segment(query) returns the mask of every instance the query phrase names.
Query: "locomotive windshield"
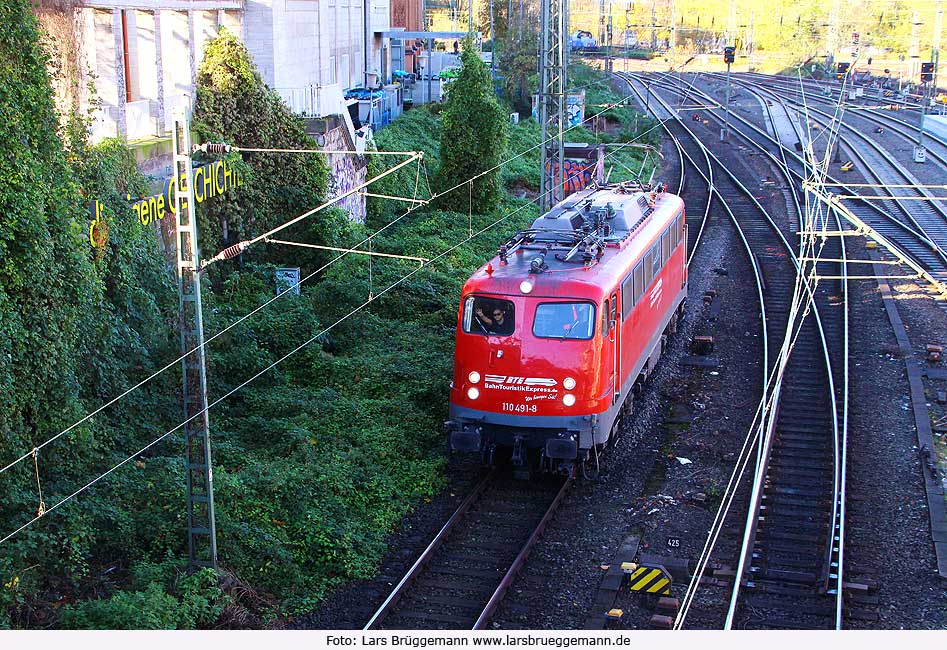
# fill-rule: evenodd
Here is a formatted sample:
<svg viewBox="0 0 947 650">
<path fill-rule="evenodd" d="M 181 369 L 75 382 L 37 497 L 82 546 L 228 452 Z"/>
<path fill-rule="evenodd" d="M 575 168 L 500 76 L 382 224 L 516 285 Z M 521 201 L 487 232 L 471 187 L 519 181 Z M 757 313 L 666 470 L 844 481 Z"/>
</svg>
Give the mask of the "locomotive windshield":
<svg viewBox="0 0 947 650">
<path fill-rule="evenodd" d="M 563 303 L 542 303 L 537 306 L 533 329 L 533 335 L 543 338 L 582 339 L 589 339 L 593 336 L 595 321 L 595 307 L 589 303 Z"/>
<path fill-rule="evenodd" d="M 495 298 L 489 298 L 477 296 L 469 296 L 464 303 L 463 322 L 463 330 L 467 333 L 495 336 L 505 336 L 513 333 L 514 325 L 514 305 L 511 301 Z"/>
</svg>

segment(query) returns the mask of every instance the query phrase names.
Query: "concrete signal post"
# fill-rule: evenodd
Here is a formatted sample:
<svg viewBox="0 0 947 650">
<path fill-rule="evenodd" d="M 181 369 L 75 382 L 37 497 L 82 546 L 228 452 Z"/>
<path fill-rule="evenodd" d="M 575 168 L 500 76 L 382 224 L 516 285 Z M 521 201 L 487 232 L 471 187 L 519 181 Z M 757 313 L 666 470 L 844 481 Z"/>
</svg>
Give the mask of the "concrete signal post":
<svg viewBox="0 0 947 650">
<path fill-rule="evenodd" d="M 730 75 L 731 69 L 731 65 L 735 60 L 735 46 L 726 46 L 724 49 L 724 61 L 727 66 L 726 89 L 726 93 L 724 109 L 725 115 L 725 123 L 720 136 L 720 140 L 726 142 L 729 138 L 729 108 L 731 93 L 731 80 Z"/>
</svg>

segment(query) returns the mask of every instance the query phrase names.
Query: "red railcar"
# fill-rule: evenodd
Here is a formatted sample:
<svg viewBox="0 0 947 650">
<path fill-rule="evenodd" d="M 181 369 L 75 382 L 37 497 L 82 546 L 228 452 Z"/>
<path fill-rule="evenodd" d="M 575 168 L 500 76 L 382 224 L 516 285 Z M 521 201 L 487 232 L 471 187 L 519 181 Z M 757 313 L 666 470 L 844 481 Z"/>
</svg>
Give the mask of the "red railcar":
<svg viewBox="0 0 947 650">
<path fill-rule="evenodd" d="M 687 292 L 686 229 L 683 200 L 656 187 L 621 184 L 582 191 L 567 198 L 499 248 L 498 256 L 476 271 L 463 286 L 457 325 L 455 361 L 450 398 L 450 418 L 446 425 L 453 451 L 481 453 L 490 464 L 498 450 L 509 450 L 516 465 L 569 472 L 574 464 L 597 456 L 598 450 L 607 443 L 633 391 L 653 370 L 668 334 L 675 330 Z"/>
</svg>

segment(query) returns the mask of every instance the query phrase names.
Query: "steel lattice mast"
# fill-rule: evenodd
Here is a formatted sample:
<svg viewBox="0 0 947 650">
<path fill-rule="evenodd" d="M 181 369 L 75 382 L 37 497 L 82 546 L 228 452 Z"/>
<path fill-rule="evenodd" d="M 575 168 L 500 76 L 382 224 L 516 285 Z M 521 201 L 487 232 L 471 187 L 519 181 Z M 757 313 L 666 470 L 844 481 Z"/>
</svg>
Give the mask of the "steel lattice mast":
<svg viewBox="0 0 947 650">
<path fill-rule="evenodd" d="M 540 193 L 540 208 L 546 210 L 563 198 L 563 134 L 565 127 L 565 51 L 564 37 L 566 28 L 565 21 L 566 0 L 541 0 L 540 77 L 539 111 L 542 130 L 542 169 Z"/>
<path fill-rule="evenodd" d="M 217 568 L 217 552 L 207 394 L 198 246 L 191 160 L 190 128 L 184 110 L 175 111 L 172 139 L 172 156 L 174 167 L 174 204 L 176 221 L 177 273 L 179 288 L 183 389 L 186 423 L 184 427 L 187 489 L 188 569 L 193 572 L 203 567 Z"/>
</svg>

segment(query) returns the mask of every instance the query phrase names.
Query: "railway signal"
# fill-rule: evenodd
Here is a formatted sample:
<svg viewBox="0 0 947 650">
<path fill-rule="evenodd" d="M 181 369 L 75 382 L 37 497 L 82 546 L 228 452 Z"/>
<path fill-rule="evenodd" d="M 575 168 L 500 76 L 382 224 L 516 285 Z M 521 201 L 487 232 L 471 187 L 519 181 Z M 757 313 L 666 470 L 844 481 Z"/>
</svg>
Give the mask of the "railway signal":
<svg viewBox="0 0 947 650">
<path fill-rule="evenodd" d="M 731 92 L 731 88 L 730 73 L 731 65 L 735 60 L 735 46 L 726 46 L 724 49 L 724 61 L 727 65 L 727 77 L 726 96 L 724 109 L 725 115 L 725 124 L 721 132 L 720 141 L 727 141 L 729 134 L 729 108 Z"/>
<path fill-rule="evenodd" d="M 934 62 L 921 62 L 921 70 L 920 79 L 921 83 L 929 83 L 933 81 L 934 73 Z"/>
</svg>

